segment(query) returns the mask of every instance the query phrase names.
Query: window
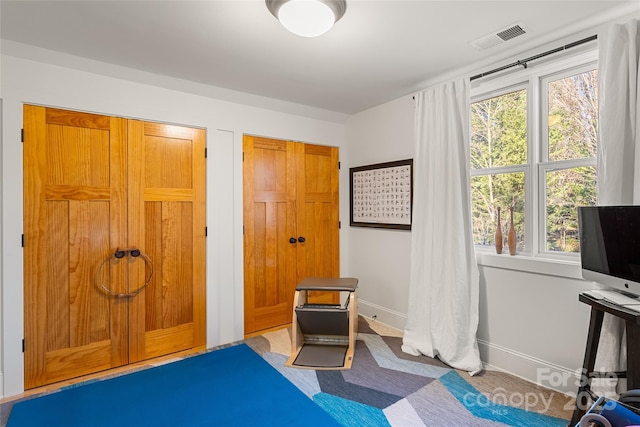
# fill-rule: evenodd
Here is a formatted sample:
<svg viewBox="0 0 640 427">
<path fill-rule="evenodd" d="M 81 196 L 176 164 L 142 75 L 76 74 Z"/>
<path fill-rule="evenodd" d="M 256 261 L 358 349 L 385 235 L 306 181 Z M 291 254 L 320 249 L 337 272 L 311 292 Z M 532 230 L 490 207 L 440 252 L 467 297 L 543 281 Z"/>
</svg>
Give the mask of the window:
<svg viewBox="0 0 640 427">
<path fill-rule="evenodd" d="M 576 207 L 596 205 L 596 157 L 598 118 L 597 89 L 597 69 L 590 70 L 542 79 L 542 83 L 545 115 L 543 145 L 546 149 L 542 157 L 540 167 L 545 196 L 544 204 L 546 208 L 543 239 L 546 252 L 578 253 L 579 249 L 577 215 Z"/>
<path fill-rule="evenodd" d="M 498 207 L 505 213 L 513 205 L 514 223 L 517 228 L 523 229 L 523 216 L 525 200 L 525 182 L 528 168 L 527 131 L 527 89 L 518 89 L 475 102 L 471 106 L 471 155 L 472 175 L 471 179 L 473 216 L 474 244 L 494 246 Z M 517 247 L 523 248 L 523 234 L 517 235 Z M 504 224 L 505 214 L 500 221 Z"/>
<path fill-rule="evenodd" d="M 470 109 L 471 125 L 471 188 L 474 243 L 479 247 L 494 250 L 498 209 L 501 208 L 502 235 L 506 237 L 511 218 L 510 211 L 512 207 L 517 253 L 535 256 L 555 257 L 576 254 L 579 250 L 577 214 L 577 206 L 596 205 L 597 99 L 597 66 L 594 62 L 578 64 L 575 58 L 562 63 L 548 64 L 537 70 L 524 70 L 501 81 L 497 79 L 488 84 L 481 82 L 473 89 Z"/>
</svg>

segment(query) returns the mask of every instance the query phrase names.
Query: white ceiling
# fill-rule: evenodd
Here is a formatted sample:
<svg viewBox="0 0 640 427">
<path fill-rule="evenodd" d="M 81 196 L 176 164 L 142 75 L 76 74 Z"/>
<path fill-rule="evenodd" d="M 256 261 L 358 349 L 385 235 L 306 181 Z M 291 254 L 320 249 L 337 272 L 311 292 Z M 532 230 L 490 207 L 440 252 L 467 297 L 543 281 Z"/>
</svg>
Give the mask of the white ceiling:
<svg viewBox="0 0 640 427">
<path fill-rule="evenodd" d="M 346 15 L 328 33 L 313 39 L 296 36 L 286 31 L 269 12 L 263 0 L 204 1 L 16 1 L 2 0 L 0 4 L 0 36 L 4 39 L 156 74 L 281 100 L 345 114 L 352 114 L 417 91 L 435 77 L 476 64 L 488 63 L 569 35 L 598 20 L 622 11 L 640 15 L 640 1 L 454 1 L 348 0 Z M 483 51 L 470 47 L 468 42 L 516 23 L 523 24 L 528 34 Z"/>
</svg>

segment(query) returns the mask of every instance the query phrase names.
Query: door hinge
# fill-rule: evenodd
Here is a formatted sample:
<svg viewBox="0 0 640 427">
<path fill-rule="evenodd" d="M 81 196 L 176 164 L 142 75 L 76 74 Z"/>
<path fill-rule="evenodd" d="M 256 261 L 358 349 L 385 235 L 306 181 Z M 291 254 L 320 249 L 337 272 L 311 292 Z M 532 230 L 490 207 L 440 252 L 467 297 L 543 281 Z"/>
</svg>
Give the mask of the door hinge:
<svg viewBox="0 0 640 427">
<path fill-rule="evenodd" d="M 339 221 L 339 227 L 337 228 L 341 229 L 341 221 Z"/>
<path fill-rule="evenodd" d="M 24 129 L 21 129 L 21 142 L 24 142 Z"/>
<path fill-rule="evenodd" d="M 204 153 L 204 157 L 207 158 L 208 152 L 206 147 L 205 146 Z"/>
<path fill-rule="evenodd" d="M 205 237 L 209 236 L 208 235 L 208 227 L 205 227 Z"/>
<path fill-rule="evenodd" d="M 242 160 L 244 163 L 244 158 L 245 154 L 246 153 L 242 152 Z"/>
<path fill-rule="evenodd" d="M 21 237 L 21 247 L 24 248 L 24 234 L 22 234 Z"/>
<path fill-rule="evenodd" d="M 26 340 L 22 339 L 22 351 L 24 354 L 25 350 L 25 341 Z"/>
</svg>

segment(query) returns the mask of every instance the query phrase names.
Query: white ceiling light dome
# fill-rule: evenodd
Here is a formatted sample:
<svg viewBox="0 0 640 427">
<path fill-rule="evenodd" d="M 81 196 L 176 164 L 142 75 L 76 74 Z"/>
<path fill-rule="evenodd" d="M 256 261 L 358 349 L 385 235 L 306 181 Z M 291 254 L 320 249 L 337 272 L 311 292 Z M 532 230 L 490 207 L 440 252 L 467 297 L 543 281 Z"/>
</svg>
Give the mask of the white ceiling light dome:
<svg viewBox="0 0 640 427">
<path fill-rule="evenodd" d="M 295 34 L 305 37 L 315 37 L 325 33 L 343 16 L 346 10 L 346 0 L 266 0 L 266 4 L 268 9 L 281 23 L 285 28 Z"/>
</svg>

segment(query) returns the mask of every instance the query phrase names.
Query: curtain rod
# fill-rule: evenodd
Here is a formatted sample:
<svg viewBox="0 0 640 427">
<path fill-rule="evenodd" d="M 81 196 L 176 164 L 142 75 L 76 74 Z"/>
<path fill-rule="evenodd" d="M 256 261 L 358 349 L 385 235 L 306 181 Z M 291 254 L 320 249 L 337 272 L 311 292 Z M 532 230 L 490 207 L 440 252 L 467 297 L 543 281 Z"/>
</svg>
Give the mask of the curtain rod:
<svg viewBox="0 0 640 427">
<path fill-rule="evenodd" d="M 584 39 L 544 52 L 527 58 L 523 60 L 520 60 L 477 75 L 472 76 L 470 79 L 472 81 L 495 73 L 511 68 L 518 66 L 523 66 L 526 70 L 527 66 L 527 63 L 534 60 L 559 52 L 570 48 L 578 46 L 597 39 L 597 35 L 593 35 Z"/>
</svg>

